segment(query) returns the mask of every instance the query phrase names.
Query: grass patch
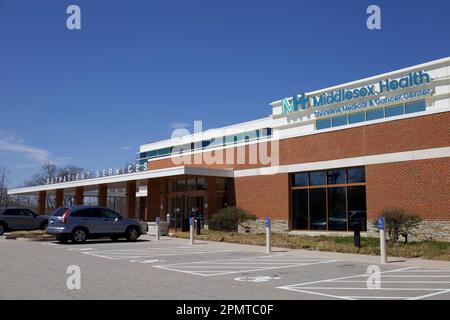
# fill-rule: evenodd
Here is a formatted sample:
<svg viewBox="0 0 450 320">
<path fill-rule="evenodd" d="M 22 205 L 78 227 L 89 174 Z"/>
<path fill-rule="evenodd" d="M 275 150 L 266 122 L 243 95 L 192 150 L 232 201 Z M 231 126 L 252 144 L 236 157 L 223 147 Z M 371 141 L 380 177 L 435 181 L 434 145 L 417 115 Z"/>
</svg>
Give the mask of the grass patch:
<svg viewBox="0 0 450 320">
<path fill-rule="evenodd" d="M 34 230 L 32 231 L 16 231 L 5 234 L 5 238 L 13 240 L 21 238 L 24 239 L 34 240 L 39 241 L 51 241 L 56 239 L 52 236 L 47 234 L 43 231 L 39 230 Z"/>
<path fill-rule="evenodd" d="M 305 249 L 309 250 L 374 255 L 380 255 L 379 243 L 379 239 L 375 238 L 361 238 L 361 248 L 356 248 L 353 244 L 353 237 L 325 236 L 302 236 L 273 233 L 272 236 L 272 246 L 277 247 L 295 249 Z M 414 258 L 420 258 L 432 260 L 437 260 L 450 261 L 450 243 L 437 241 L 424 241 L 422 242 L 413 242 L 405 244 L 388 242 L 388 255 L 393 257 Z M 246 234 L 231 232 L 226 232 L 207 230 L 203 230 L 201 235 L 195 235 L 195 239 L 222 242 L 265 246 L 265 234 Z M 189 232 L 177 232 L 173 237 L 184 238 L 189 238 Z"/>
</svg>

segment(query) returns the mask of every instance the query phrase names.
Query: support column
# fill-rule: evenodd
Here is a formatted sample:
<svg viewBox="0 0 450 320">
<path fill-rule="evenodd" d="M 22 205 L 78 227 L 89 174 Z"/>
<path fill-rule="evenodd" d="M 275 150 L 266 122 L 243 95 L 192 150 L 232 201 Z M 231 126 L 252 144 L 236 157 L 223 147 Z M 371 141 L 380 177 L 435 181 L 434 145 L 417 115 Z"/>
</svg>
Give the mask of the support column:
<svg viewBox="0 0 450 320">
<path fill-rule="evenodd" d="M 160 188 L 160 184 L 159 180 L 155 179 L 148 179 L 147 182 L 147 219 L 150 221 L 154 221 L 158 216 L 159 218 L 160 210 L 160 193 L 159 195 Z"/>
<path fill-rule="evenodd" d="M 160 211 L 159 216 L 162 221 L 166 221 L 167 220 L 168 206 L 168 181 L 165 177 L 161 179 L 160 188 Z"/>
<path fill-rule="evenodd" d="M 126 204 L 127 214 L 128 218 L 135 218 L 136 212 L 136 181 L 128 181 L 126 187 Z"/>
<path fill-rule="evenodd" d="M 216 186 L 216 178 L 214 177 L 206 177 L 205 180 L 206 185 L 207 195 L 205 200 L 208 205 L 207 209 L 205 209 L 205 218 L 207 219 L 211 218 L 211 215 L 213 214 L 217 211 L 217 207 Z"/>
<path fill-rule="evenodd" d="M 57 191 L 56 189 L 55 202 L 55 209 L 59 208 L 59 207 L 63 206 L 63 195 L 64 197 L 63 189 L 58 189 Z"/>
<path fill-rule="evenodd" d="M 44 215 L 46 212 L 46 192 L 44 191 L 40 191 L 39 193 L 38 206 L 38 210 L 40 215 Z"/>
<path fill-rule="evenodd" d="M 108 188 L 107 184 L 102 184 L 98 186 L 98 206 L 105 207 L 107 207 L 107 196 Z"/>
<path fill-rule="evenodd" d="M 79 187 L 75 189 L 75 204 L 78 205 L 83 205 L 84 201 L 84 191 L 83 187 Z"/>
</svg>

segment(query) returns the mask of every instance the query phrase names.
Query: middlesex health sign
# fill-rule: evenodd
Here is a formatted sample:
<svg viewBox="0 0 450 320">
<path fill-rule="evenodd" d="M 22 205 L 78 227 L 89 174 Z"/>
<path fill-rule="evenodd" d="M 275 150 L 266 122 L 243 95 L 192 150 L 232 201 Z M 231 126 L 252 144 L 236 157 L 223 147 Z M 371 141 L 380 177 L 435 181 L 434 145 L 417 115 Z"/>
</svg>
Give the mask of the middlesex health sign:
<svg viewBox="0 0 450 320">
<path fill-rule="evenodd" d="M 389 79 L 380 80 L 378 83 L 349 90 L 343 89 L 317 95 L 308 96 L 304 92 L 301 96 L 294 95 L 290 101 L 286 98 L 282 99 L 282 113 L 285 114 L 296 112 L 310 108 L 314 108 L 314 116 L 320 117 L 358 109 L 380 106 L 386 104 L 404 101 L 425 96 L 432 95 L 433 89 L 417 88 L 431 83 L 431 78 L 428 73 L 422 71 L 410 73 L 404 77 L 396 79 Z M 345 104 L 337 107 L 331 107 L 336 104 Z M 400 94 L 394 94 L 400 90 L 404 91 Z M 408 89 L 412 89 L 405 92 L 403 92 Z M 384 96 L 389 94 L 389 97 Z"/>
</svg>

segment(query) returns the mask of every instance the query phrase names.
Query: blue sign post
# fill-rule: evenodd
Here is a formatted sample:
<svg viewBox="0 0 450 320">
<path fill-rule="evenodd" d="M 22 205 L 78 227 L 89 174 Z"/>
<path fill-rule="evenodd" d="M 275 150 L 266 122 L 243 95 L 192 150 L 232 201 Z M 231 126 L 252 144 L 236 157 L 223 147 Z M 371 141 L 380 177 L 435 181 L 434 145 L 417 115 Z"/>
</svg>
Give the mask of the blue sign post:
<svg viewBox="0 0 450 320">
<path fill-rule="evenodd" d="M 384 217 L 380 216 L 379 216 L 377 220 L 377 226 L 380 232 L 380 247 L 381 263 L 383 264 L 387 263 L 387 250 L 386 245 L 385 226 L 385 221 Z"/>
<path fill-rule="evenodd" d="M 385 222 L 384 217 L 380 216 L 381 217 L 378 217 L 377 221 L 377 225 L 379 230 L 384 230 L 385 228 Z"/>
<path fill-rule="evenodd" d="M 266 239 L 266 253 L 271 253 L 271 221 L 269 217 L 266 217 L 265 220 Z"/>
</svg>

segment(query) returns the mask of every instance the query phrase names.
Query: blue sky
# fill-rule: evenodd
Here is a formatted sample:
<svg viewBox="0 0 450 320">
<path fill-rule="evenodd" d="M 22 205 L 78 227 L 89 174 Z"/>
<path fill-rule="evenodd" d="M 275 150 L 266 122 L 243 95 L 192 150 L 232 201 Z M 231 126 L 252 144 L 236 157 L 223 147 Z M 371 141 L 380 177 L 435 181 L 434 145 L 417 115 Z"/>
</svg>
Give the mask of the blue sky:
<svg viewBox="0 0 450 320">
<path fill-rule="evenodd" d="M 450 55 L 450 4 L 449 0 L 407 1 L 326 1 L 188 0 L 135 1 L 71 0 L 0 0 L 0 166 L 7 166 L 11 172 L 8 185 L 17 186 L 38 170 L 43 161 L 49 161 L 61 165 L 71 164 L 90 169 L 118 166 L 134 159 L 140 144 L 169 137 L 174 127 L 192 125 L 194 120 L 203 120 L 205 128 L 214 128 L 270 115 L 270 102 L 284 97 L 386 72 Z M 366 29 L 366 8 L 371 4 L 380 5 L 382 12 L 382 29 L 373 31 Z M 71 3 L 81 7 L 82 31 L 69 31 L 66 27 L 66 9 Z"/>
</svg>

